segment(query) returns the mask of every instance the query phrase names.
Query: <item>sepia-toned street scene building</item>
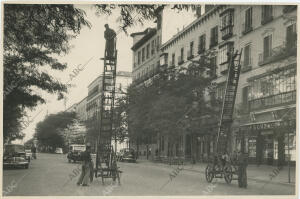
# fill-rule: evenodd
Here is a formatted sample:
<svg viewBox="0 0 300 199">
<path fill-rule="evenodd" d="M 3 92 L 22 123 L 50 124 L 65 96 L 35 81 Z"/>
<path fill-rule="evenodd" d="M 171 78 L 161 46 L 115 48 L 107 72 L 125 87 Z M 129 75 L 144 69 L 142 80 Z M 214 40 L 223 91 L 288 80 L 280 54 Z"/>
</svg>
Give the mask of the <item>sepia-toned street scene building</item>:
<svg viewBox="0 0 300 199">
<path fill-rule="evenodd" d="M 150 196 L 267 195 L 296 195 L 297 135 L 296 121 L 297 77 L 297 5 L 263 5 L 157 4 L 15 4 L 3 3 L 4 18 L 3 67 L 4 74 L 3 101 L 3 196 Z"/>
</svg>

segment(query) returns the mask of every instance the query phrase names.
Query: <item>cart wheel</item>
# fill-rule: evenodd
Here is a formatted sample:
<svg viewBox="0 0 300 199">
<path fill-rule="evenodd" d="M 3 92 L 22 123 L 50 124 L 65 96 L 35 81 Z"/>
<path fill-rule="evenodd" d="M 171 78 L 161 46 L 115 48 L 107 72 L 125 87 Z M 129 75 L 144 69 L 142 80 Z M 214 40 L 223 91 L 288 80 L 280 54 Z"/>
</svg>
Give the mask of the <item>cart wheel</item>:
<svg viewBox="0 0 300 199">
<path fill-rule="evenodd" d="M 209 164 L 206 168 L 205 173 L 207 182 L 210 182 L 208 183 L 212 182 L 213 178 L 214 178 L 214 174 L 212 165 Z"/>
<path fill-rule="evenodd" d="M 120 186 L 120 174 L 119 170 L 117 170 L 117 175 L 118 183 Z"/>
<path fill-rule="evenodd" d="M 224 178 L 227 184 L 230 184 L 232 180 L 233 174 L 232 173 L 232 169 L 230 165 L 228 165 L 224 167 Z"/>
</svg>

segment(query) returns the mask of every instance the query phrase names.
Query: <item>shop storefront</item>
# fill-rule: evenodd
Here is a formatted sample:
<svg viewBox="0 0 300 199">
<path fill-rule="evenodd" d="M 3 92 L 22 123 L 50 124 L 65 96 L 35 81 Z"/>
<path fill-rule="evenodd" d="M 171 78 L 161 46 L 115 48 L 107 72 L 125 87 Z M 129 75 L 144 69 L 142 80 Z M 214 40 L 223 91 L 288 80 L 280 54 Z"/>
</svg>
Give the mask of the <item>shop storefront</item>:
<svg viewBox="0 0 300 199">
<path fill-rule="evenodd" d="M 245 124 L 240 127 L 240 130 L 236 138 L 237 139 L 236 144 L 237 142 L 236 149 L 241 150 L 249 154 L 249 162 L 257 164 L 282 165 L 286 164 L 290 159 L 290 162 L 295 163 L 296 159 L 296 119 L 290 119 L 288 120 L 278 120 L 266 122 Z"/>
</svg>

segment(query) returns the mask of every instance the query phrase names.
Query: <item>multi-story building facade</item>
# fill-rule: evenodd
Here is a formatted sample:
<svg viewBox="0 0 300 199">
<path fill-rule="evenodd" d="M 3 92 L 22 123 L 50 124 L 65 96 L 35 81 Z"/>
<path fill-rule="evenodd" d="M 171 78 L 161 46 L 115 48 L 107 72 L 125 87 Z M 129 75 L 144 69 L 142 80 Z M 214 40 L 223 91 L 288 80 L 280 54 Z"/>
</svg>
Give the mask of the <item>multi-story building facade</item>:
<svg viewBox="0 0 300 199">
<path fill-rule="evenodd" d="M 102 85 L 102 74 L 95 79 L 88 85 L 88 92 L 86 109 L 87 115 L 87 119 L 89 120 L 95 117 L 98 117 L 98 115 L 100 112 L 100 108 Z"/>
<path fill-rule="evenodd" d="M 188 66 L 192 60 L 198 60 L 204 52 L 214 50 L 218 53 L 210 58 L 212 67 L 211 73 L 217 86 L 215 93 L 215 98 L 222 99 L 228 70 L 228 58 L 227 54 L 233 47 L 236 51 L 243 49 L 242 60 L 242 69 L 236 99 L 234 121 L 230 138 L 231 151 L 236 150 L 243 150 L 249 153 L 250 160 L 257 162 L 271 162 L 275 163 L 279 160 L 283 161 L 291 154 L 291 159 L 295 160 L 295 120 L 292 116 L 296 109 L 296 29 L 296 6 L 257 6 L 235 5 L 227 6 L 223 5 L 212 7 L 185 28 L 161 46 L 162 65 L 177 68 L 181 66 Z M 204 160 L 214 152 L 216 143 L 217 121 L 210 123 L 204 120 L 201 132 L 191 132 L 183 134 L 177 146 L 182 150 L 185 157 L 192 157 L 199 161 Z M 158 144 L 162 154 L 169 154 L 167 145 L 168 137 L 162 136 Z M 288 114 L 291 118 L 287 122 L 283 122 Z M 289 132 L 282 133 L 286 126 Z"/>
<path fill-rule="evenodd" d="M 296 29 L 297 17 L 297 6 L 270 6 L 241 6 L 238 17 L 241 18 L 239 46 L 244 49 L 242 72 L 239 88 L 239 94 L 237 97 L 243 111 L 239 123 L 241 130 L 239 135 L 243 137 L 237 138 L 236 146 L 247 152 L 251 162 L 275 164 L 282 164 L 287 161 L 290 156 L 291 161 L 296 161 L 296 87 L 297 61 L 296 57 L 297 51 L 297 33 Z"/>
<path fill-rule="evenodd" d="M 157 24 L 156 28 L 146 28 L 145 31 L 141 32 L 132 33 L 131 36 L 133 39 L 133 44 L 132 48 L 133 54 L 133 67 L 132 72 L 133 82 L 136 86 L 142 83 L 146 84 L 150 84 L 154 76 L 158 74 L 159 66 L 159 62 L 160 52 L 159 54 L 161 44 L 162 32 L 161 25 L 162 27 L 162 9 L 156 9 L 157 17 Z"/>
<path fill-rule="evenodd" d="M 77 115 L 79 119 L 79 120 L 83 122 L 87 120 L 87 113 L 86 109 L 87 105 L 87 97 L 85 97 L 85 98 L 81 100 L 81 101 L 77 103 L 76 110 Z"/>
</svg>

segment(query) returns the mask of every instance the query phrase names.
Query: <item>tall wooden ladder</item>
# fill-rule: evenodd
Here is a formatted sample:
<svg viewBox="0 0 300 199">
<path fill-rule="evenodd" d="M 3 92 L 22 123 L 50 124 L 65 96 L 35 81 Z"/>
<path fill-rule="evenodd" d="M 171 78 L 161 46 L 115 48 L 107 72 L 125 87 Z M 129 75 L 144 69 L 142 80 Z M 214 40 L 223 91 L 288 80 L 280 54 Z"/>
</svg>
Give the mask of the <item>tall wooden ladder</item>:
<svg viewBox="0 0 300 199">
<path fill-rule="evenodd" d="M 217 138 L 217 153 L 220 154 L 225 152 L 228 153 L 227 149 L 227 145 L 229 140 L 230 130 L 233 119 L 233 114 L 236 96 L 238 85 L 241 67 L 240 60 L 241 60 L 242 50 L 239 54 L 236 50 L 235 54 L 233 48 L 229 56 L 228 72 L 225 90 L 225 94 L 224 94 L 220 121 L 219 124 Z"/>
<path fill-rule="evenodd" d="M 100 59 L 104 61 L 104 66 L 102 78 L 102 90 L 101 88 L 102 93 L 100 103 L 100 130 L 97 142 L 96 166 L 95 171 L 95 177 L 102 177 L 102 181 L 104 184 L 104 178 L 113 178 L 114 182 L 117 177 L 120 183 L 118 168 L 117 165 L 114 151 L 112 146 L 113 128 L 113 121 L 115 93 L 116 72 L 117 62 L 117 51 L 115 51 L 115 56 L 109 59 L 105 56 Z"/>
</svg>

